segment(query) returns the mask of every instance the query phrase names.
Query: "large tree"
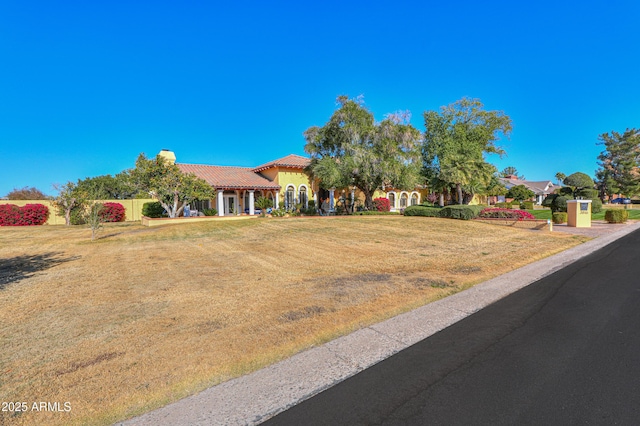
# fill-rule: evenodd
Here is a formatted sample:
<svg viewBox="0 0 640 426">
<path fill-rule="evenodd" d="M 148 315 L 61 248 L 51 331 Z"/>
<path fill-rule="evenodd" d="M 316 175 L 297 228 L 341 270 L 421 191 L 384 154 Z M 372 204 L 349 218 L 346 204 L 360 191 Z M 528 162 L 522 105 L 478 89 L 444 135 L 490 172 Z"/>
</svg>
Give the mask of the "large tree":
<svg viewBox="0 0 640 426">
<path fill-rule="evenodd" d="M 621 134 L 617 132 L 605 133 L 599 136 L 600 144 L 604 145 L 605 149 L 598 157 L 600 167 L 596 173 L 599 188 L 602 195 L 623 194 L 629 197 L 640 194 L 640 129 L 627 129 Z"/>
<path fill-rule="evenodd" d="M 341 188 L 354 186 L 361 190 L 365 196 L 365 205 L 367 209 L 374 209 L 373 196 L 375 190 L 387 186 L 408 190 L 416 187 L 420 180 L 420 132 L 410 124 L 408 112 L 387 115 L 383 121 L 376 123 L 373 115 L 364 105 L 360 98 L 352 99 L 341 95 L 337 100 L 339 107 L 323 127 L 312 126 L 303 133 L 306 140 L 305 151 L 310 155 L 311 161 L 308 170 L 314 178 L 319 179 L 323 188 Z"/>
<path fill-rule="evenodd" d="M 184 206 L 197 199 L 203 200 L 215 197 L 214 189 L 205 181 L 192 174 L 183 173 L 177 165 L 169 163 L 165 158 L 159 155 L 152 159 L 148 159 L 144 154 L 140 154 L 136 162 L 136 167 L 131 172 L 132 179 L 140 190 L 145 192 L 157 200 L 167 212 L 170 218 L 178 217 L 183 212 Z"/>
<path fill-rule="evenodd" d="M 487 187 L 496 169 L 485 161 L 485 154 L 497 154 L 502 156 L 505 152 L 495 144 L 501 136 L 509 136 L 512 129 L 511 119 L 501 111 L 485 111 L 482 104 L 478 99 L 465 98 L 442 108 L 438 111 L 428 111 L 424 113 L 425 128 L 423 154 L 423 172 L 430 183 L 434 181 L 445 182 L 456 191 L 458 203 L 461 204 L 465 201 L 463 197 L 463 187 L 470 185 L 474 180 Z"/>
<path fill-rule="evenodd" d="M 95 177 L 88 177 L 83 180 L 79 180 L 77 184 L 78 188 L 96 196 L 96 199 L 108 200 L 111 199 L 129 199 L 134 198 L 139 191 L 134 184 L 129 170 L 118 173 L 114 176 L 108 174 Z"/>
</svg>

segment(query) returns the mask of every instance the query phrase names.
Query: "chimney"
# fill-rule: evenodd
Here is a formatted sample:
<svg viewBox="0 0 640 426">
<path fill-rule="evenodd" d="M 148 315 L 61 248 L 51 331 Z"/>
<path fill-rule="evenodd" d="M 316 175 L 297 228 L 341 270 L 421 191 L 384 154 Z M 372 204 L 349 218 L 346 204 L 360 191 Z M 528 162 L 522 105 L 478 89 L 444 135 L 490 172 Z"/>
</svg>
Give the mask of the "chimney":
<svg viewBox="0 0 640 426">
<path fill-rule="evenodd" d="M 175 164 L 176 160 L 176 157 L 174 152 L 167 149 L 163 149 L 159 152 L 158 156 L 160 156 L 164 158 L 169 164 Z"/>
</svg>

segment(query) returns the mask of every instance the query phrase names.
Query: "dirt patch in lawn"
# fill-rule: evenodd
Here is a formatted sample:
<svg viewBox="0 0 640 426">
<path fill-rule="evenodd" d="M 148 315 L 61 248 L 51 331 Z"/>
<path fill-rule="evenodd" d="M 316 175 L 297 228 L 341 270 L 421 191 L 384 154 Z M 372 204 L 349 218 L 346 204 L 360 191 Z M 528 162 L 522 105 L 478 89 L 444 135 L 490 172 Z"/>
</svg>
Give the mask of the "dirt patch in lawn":
<svg viewBox="0 0 640 426">
<path fill-rule="evenodd" d="M 133 224 L 107 225 L 98 241 L 90 242 L 90 229 L 47 226 L 32 228 L 0 228 L 0 401 L 70 402 L 70 412 L 0 413 L 0 423 L 23 424 L 107 424 L 148 411 L 231 378 L 242 375 L 359 328 L 433 301 L 505 272 L 583 242 L 587 237 L 498 227 L 475 222 L 430 218 L 394 217 L 347 217 L 343 218 L 233 221 L 172 225 L 150 229 Z"/>
</svg>

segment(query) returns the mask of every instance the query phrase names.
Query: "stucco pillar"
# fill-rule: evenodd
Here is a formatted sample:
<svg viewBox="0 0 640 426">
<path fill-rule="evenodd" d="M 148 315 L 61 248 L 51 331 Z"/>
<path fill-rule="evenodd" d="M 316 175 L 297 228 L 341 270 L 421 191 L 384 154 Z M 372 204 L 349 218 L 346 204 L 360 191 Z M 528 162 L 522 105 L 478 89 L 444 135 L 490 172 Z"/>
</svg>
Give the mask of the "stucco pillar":
<svg viewBox="0 0 640 426">
<path fill-rule="evenodd" d="M 334 210 L 334 201 L 335 203 L 334 194 L 335 188 L 332 188 L 329 190 L 330 194 L 330 209 Z"/>
<path fill-rule="evenodd" d="M 218 216 L 224 216 L 224 198 L 223 196 L 224 190 L 220 189 L 217 192 L 217 204 Z"/>
<path fill-rule="evenodd" d="M 275 193 L 275 200 L 274 209 L 278 209 L 279 207 L 279 190 L 276 190 Z"/>
<path fill-rule="evenodd" d="M 255 210 L 254 209 L 254 190 L 248 190 L 249 196 L 249 215 L 254 215 Z"/>
</svg>

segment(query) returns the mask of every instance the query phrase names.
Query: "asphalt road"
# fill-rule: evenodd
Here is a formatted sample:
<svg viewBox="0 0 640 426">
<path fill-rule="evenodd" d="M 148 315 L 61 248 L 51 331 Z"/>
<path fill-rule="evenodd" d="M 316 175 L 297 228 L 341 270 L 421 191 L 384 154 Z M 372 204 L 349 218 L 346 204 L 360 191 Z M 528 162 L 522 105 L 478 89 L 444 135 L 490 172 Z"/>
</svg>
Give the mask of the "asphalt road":
<svg viewBox="0 0 640 426">
<path fill-rule="evenodd" d="M 636 231 L 511 295 L 267 421 L 265 425 L 495 425 L 640 424 L 640 231 Z"/>
</svg>

